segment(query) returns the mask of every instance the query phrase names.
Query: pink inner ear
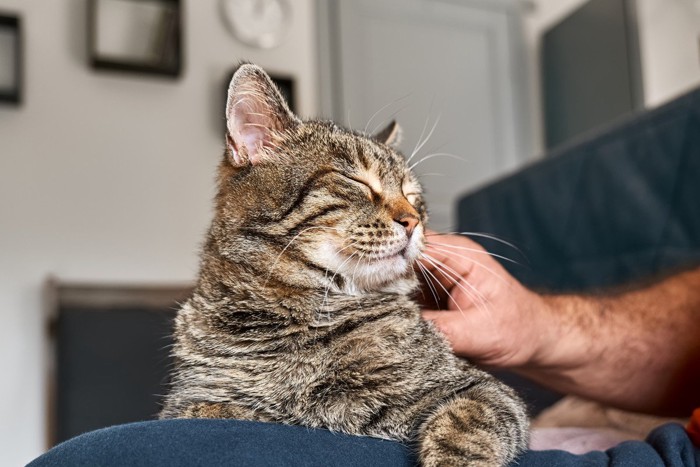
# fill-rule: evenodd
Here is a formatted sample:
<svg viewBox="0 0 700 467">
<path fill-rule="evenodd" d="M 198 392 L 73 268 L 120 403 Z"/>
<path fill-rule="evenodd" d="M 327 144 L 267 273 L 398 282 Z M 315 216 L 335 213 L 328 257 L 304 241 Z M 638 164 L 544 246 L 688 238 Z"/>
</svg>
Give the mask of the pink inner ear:
<svg viewBox="0 0 700 467">
<path fill-rule="evenodd" d="M 242 134 L 242 139 L 250 157 L 251 157 L 255 163 L 260 150 L 265 144 L 267 135 L 267 131 L 263 128 L 246 124 L 246 128 Z"/>
<path fill-rule="evenodd" d="M 230 130 L 226 135 L 226 140 L 227 146 L 231 154 L 232 160 L 231 162 L 235 165 L 244 165 L 244 161 L 240 154 L 239 155 L 239 150 L 232 136 L 231 137 Z"/>
<path fill-rule="evenodd" d="M 232 155 L 231 159 L 234 165 L 256 164 L 261 161 L 264 149 L 276 147 L 273 138 L 301 122 L 288 109 L 283 98 L 270 79 L 261 68 L 251 65 L 242 65 L 232 79 L 229 89 L 227 105 L 227 123 L 229 138 L 227 142 Z"/>
<path fill-rule="evenodd" d="M 235 164 L 245 164 L 244 156 L 248 157 L 248 162 L 254 164 L 260 162 L 260 151 L 268 142 L 270 135 L 270 128 L 275 124 L 269 114 L 270 110 L 264 103 L 252 98 L 245 98 L 235 101 L 232 111 L 229 115 L 228 127 L 230 136 L 229 141 Z M 243 154 L 239 153 L 243 150 Z"/>
</svg>

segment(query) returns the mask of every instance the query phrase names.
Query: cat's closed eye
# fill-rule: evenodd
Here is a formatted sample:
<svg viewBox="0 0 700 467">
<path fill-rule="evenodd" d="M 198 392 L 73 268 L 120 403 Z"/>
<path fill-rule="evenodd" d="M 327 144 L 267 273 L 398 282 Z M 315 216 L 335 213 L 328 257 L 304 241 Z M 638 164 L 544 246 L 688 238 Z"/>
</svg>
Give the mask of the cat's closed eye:
<svg viewBox="0 0 700 467">
<path fill-rule="evenodd" d="M 401 185 L 402 187 L 402 194 L 406 199 L 412 206 L 416 207 L 416 203 L 419 199 L 422 193 L 419 187 L 408 177 L 404 177 Z"/>
<path fill-rule="evenodd" d="M 362 178 L 357 177 L 349 175 L 343 173 L 339 173 L 342 177 L 351 182 L 355 185 L 362 188 L 368 196 L 370 200 L 374 201 L 378 200 L 380 195 L 375 188 L 371 186 L 370 182 Z"/>
<path fill-rule="evenodd" d="M 404 196 L 409 203 L 414 206 L 419 197 L 420 193 L 416 192 L 413 192 L 409 193 L 404 193 Z"/>
</svg>

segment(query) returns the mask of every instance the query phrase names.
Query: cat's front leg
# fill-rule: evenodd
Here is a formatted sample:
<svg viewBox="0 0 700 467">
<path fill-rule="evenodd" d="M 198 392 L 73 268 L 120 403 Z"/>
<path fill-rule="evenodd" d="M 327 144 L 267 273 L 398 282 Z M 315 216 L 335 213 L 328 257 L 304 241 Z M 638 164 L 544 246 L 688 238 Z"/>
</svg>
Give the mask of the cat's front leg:
<svg viewBox="0 0 700 467">
<path fill-rule="evenodd" d="M 440 466 L 457 466 L 494 467 L 507 465 L 511 461 L 526 447 L 528 436 L 528 422 L 525 414 L 521 407 L 508 397 L 503 394 L 494 399 L 492 395 L 487 396 L 482 401 L 480 397 L 473 398 L 466 394 L 450 400 L 439 407 L 427 418 L 419 433 L 419 456 L 422 465 L 427 467 Z"/>
</svg>

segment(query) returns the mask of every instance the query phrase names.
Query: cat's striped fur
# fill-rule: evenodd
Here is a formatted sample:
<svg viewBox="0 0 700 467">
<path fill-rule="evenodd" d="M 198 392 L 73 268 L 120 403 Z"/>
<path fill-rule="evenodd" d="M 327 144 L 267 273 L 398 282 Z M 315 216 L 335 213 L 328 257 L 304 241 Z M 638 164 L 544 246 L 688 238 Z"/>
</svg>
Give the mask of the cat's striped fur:
<svg viewBox="0 0 700 467">
<path fill-rule="evenodd" d="M 176 320 L 172 389 L 166 399 L 161 417 L 233 418 L 295 424 L 416 443 L 421 462 L 426 465 L 504 465 L 526 446 L 528 425 L 524 407 L 512 391 L 486 373 L 453 356 L 444 338 L 420 316 L 419 306 L 410 298 L 418 286 L 412 266 L 423 246 L 426 212 L 417 180 L 393 146 L 398 132 L 394 123 L 374 139 L 342 129 L 331 123 L 300 120 L 289 111 L 278 91 L 260 68 L 243 64 L 232 80 L 227 108 L 228 148 L 219 169 L 215 216 L 204 246 L 198 283 L 192 297 L 181 307 Z"/>
</svg>

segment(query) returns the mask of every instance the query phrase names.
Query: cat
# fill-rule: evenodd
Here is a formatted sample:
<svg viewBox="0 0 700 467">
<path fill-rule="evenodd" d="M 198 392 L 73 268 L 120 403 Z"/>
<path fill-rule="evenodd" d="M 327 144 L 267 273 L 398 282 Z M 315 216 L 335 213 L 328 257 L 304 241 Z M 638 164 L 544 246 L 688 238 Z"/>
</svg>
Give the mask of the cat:
<svg viewBox="0 0 700 467">
<path fill-rule="evenodd" d="M 228 91 L 226 150 L 219 166 L 214 218 L 203 246 L 199 276 L 192 296 L 182 305 L 175 320 L 172 386 L 164 401 L 161 418 L 233 418 L 318 427 L 351 434 L 378 437 L 413 444 L 422 465 L 507 465 L 528 443 L 528 421 L 523 404 L 511 389 L 452 353 L 446 340 L 432 324 L 420 318 L 420 308 L 412 297 L 419 286 L 413 267 L 423 247 L 427 214 L 419 182 L 396 147 L 401 133 L 395 121 L 373 137 L 343 129 L 330 122 L 301 120 L 290 111 L 279 91 L 261 68 L 245 63 L 235 73 Z"/>
</svg>

